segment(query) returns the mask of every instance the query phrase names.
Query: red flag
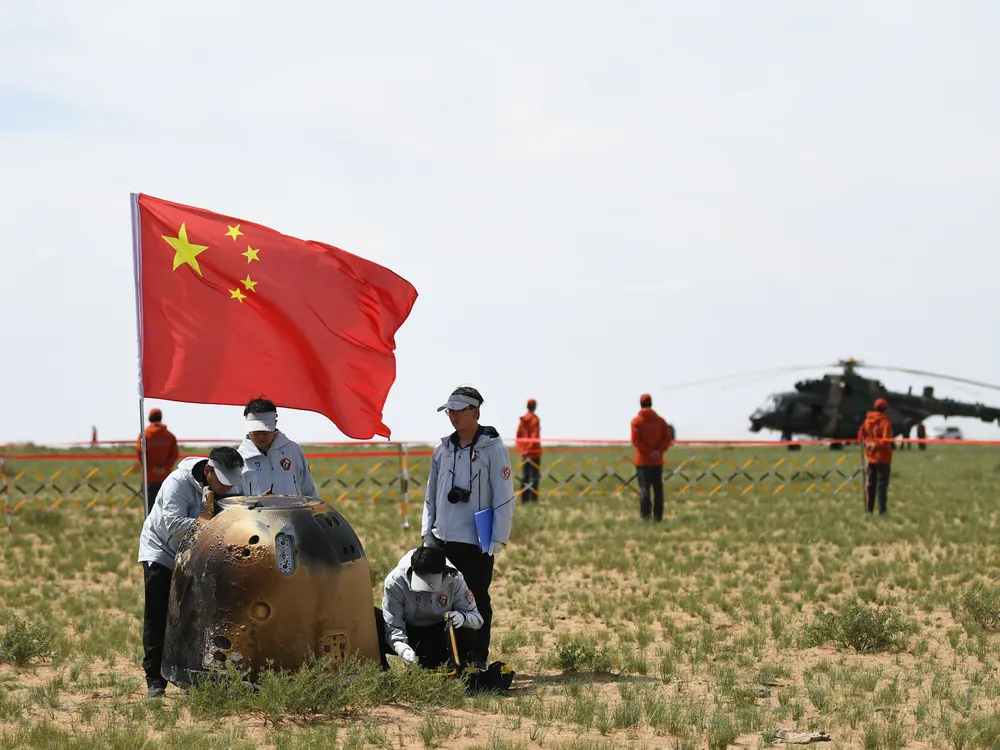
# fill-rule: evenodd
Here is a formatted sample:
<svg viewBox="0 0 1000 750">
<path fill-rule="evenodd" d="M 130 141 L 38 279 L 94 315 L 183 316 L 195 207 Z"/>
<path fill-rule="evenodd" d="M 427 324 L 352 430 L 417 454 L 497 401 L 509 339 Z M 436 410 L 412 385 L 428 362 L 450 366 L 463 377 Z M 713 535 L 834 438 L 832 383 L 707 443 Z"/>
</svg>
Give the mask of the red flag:
<svg viewBox="0 0 1000 750">
<path fill-rule="evenodd" d="M 382 409 L 395 376 L 394 335 L 408 316 L 418 295 L 413 285 L 390 270 L 331 245 L 290 237 L 256 223 L 133 193 L 133 227 L 136 261 L 142 395 L 184 402 L 241 405 L 262 395 L 280 406 L 314 411 L 329 417 L 345 435 L 357 439 L 391 435 L 382 421 Z"/>
</svg>

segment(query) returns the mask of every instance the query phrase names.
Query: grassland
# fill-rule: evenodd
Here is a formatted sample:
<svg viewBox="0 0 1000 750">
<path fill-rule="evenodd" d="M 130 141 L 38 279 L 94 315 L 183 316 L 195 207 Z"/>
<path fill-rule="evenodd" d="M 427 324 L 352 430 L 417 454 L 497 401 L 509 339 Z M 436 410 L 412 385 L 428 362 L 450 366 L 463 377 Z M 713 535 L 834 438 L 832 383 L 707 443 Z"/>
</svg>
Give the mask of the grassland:
<svg viewBox="0 0 1000 750">
<path fill-rule="evenodd" d="M 695 492 L 668 499 L 663 524 L 640 523 L 634 496 L 558 495 L 532 506 L 518 506 L 511 546 L 498 557 L 493 593 L 495 610 L 493 657 L 511 663 L 518 672 L 510 697 L 469 697 L 429 675 L 367 672 L 345 689 L 316 671 L 273 680 L 256 695 L 217 688 L 147 700 L 141 673 L 142 578 L 135 556 L 142 511 L 137 506 L 22 510 L 16 517 L 14 538 L 0 542 L 0 748 L 444 747 L 468 748 L 755 747 L 771 744 L 780 730 L 829 732 L 828 746 L 870 748 L 924 747 L 963 750 L 1000 747 L 1000 588 L 997 578 L 1000 456 L 989 448 L 932 446 L 931 450 L 897 452 L 886 517 L 865 518 L 858 491 L 704 496 Z M 401 529 L 398 504 L 386 496 L 371 502 L 348 500 L 337 505 L 363 539 L 373 575 L 373 600 L 381 599 L 381 579 L 404 551 L 419 543 L 419 506 L 411 509 L 412 529 Z M 740 466 L 756 453 L 772 463 L 791 454 L 759 449 L 725 454 Z M 836 451 L 805 449 L 794 460 L 840 458 Z M 706 465 L 722 456 L 717 449 L 694 453 Z"/>
</svg>

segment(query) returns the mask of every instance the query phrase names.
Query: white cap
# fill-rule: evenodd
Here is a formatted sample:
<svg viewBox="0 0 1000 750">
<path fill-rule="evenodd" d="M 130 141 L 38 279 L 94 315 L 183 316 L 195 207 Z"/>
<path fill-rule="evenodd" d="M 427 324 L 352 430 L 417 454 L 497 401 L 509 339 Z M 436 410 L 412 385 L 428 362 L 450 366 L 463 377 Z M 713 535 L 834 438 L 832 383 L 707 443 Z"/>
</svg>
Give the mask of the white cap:
<svg viewBox="0 0 1000 750">
<path fill-rule="evenodd" d="M 461 410 L 471 406 L 477 408 L 481 405 L 479 401 L 473 397 L 459 394 L 450 396 L 448 401 L 437 409 L 438 413 L 446 409 L 453 410 Z"/>
<path fill-rule="evenodd" d="M 247 414 L 245 419 L 247 432 L 265 431 L 273 433 L 276 429 L 276 420 L 277 416 L 276 412 L 261 412 L 259 413 L 251 413 Z"/>
<path fill-rule="evenodd" d="M 225 469 L 212 459 L 208 459 L 208 463 L 214 470 L 220 482 L 230 487 L 239 487 L 242 482 L 242 475 L 239 467 L 232 469 Z"/>
<path fill-rule="evenodd" d="M 424 592 L 434 592 L 442 590 L 442 582 L 443 574 L 439 573 L 429 573 L 419 574 L 412 570 L 411 588 L 413 591 Z"/>
</svg>

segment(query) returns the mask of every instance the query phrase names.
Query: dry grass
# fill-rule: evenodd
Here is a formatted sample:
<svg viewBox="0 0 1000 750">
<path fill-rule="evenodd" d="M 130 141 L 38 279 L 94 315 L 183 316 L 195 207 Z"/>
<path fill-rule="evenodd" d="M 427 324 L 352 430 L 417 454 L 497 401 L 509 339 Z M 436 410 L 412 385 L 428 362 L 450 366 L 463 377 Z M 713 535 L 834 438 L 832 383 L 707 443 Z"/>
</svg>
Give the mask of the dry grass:
<svg viewBox="0 0 1000 750">
<path fill-rule="evenodd" d="M 170 690 L 165 700 L 146 700 L 141 670 L 141 571 L 135 559 L 141 510 L 27 511 L 17 517 L 15 539 L 0 543 L 4 573 L 0 590 L 0 746 L 134 748 L 349 747 L 550 748 L 763 746 L 779 728 L 829 731 L 835 747 L 935 747 L 963 749 L 1000 747 L 1000 587 L 996 572 L 1000 458 L 986 448 L 935 448 L 897 454 L 887 517 L 865 519 L 858 494 L 687 496 L 669 500 L 662 525 L 642 524 L 633 499 L 559 499 L 517 508 L 512 544 L 497 560 L 493 654 L 517 668 L 516 688 L 508 698 L 468 698 L 450 693 L 420 701 L 421 684 L 374 676 L 364 698 L 347 696 L 300 712 L 278 686 L 267 709 L 242 710 L 238 700 L 219 716 L 207 716 L 197 698 Z M 402 531 L 397 505 L 380 501 L 339 505 L 363 540 L 376 579 L 419 539 L 417 525 Z"/>
</svg>

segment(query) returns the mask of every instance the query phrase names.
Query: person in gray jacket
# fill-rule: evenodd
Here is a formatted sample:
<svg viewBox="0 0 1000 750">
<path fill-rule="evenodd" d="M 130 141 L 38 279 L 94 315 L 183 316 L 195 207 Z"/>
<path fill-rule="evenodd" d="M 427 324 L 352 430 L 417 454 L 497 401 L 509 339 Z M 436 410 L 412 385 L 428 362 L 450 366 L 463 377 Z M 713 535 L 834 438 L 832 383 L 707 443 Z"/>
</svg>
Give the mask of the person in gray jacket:
<svg viewBox="0 0 1000 750">
<path fill-rule="evenodd" d="M 468 588 L 462 574 L 447 560 L 444 548 L 423 546 L 407 552 L 385 579 L 382 609 L 387 645 L 409 665 L 419 662 L 422 667 L 432 669 L 448 662 L 450 647 L 445 618 L 446 613 L 456 630 L 456 642 L 461 663 L 469 663 L 473 660 L 474 639 L 468 636 L 483 625 L 483 617 L 477 608 L 474 595 Z"/>
<path fill-rule="evenodd" d="M 218 496 L 237 494 L 242 481 L 241 471 L 244 461 L 233 447 L 216 447 L 211 450 L 207 458 L 189 457 L 181 460 L 176 469 L 166 477 L 149 514 L 145 519 L 140 536 L 138 560 L 143 566 L 145 597 L 143 624 L 144 658 L 142 664 L 146 677 L 148 697 L 163 696 L 167 683 L 160 672 L 168 611 L 169 595 L 175 558 L 180 543 L 199 515 L 205 490 L 211 490 Z"/>
<path fill-rule="evenodd" d="M 245 462 L 242 494 L 248 496 L 268 493 L 278 495 L 296 495 L 319 497 L 318 491 L 313 479 L 303 450 L 299 444 L 291 440 L 276 427 L 277 411 L 274 403 L 266 399 L 253 399 L 246 406 L 244 412 L 246 435 L 238 450 Z"/>
<path fill-rule="evenodd" d="M 463 575 L 485 621 L 477 635 L 472 666 L 484 669 L 488 660 L 492 618 L 492 604 L 489 590 L 494 572 L 494 557 L 509 542 L 514 508 L 514 487 L 508 450 L 494 427 L 479 424 L 480 407 L 484 400 L 477 389 L 469 387 L 459 387 L 453 391 L 448 401 L 437 410 L 446 410 L 455 432 L 443 439 L 433 452 L 426 490 L 421 532 L 425 546 L 443 546 L 447 557 Z M 488 508 L 493 508 L 493 525 L 488 553 L 481 550 L 473 514 Z"/>
</svg>

